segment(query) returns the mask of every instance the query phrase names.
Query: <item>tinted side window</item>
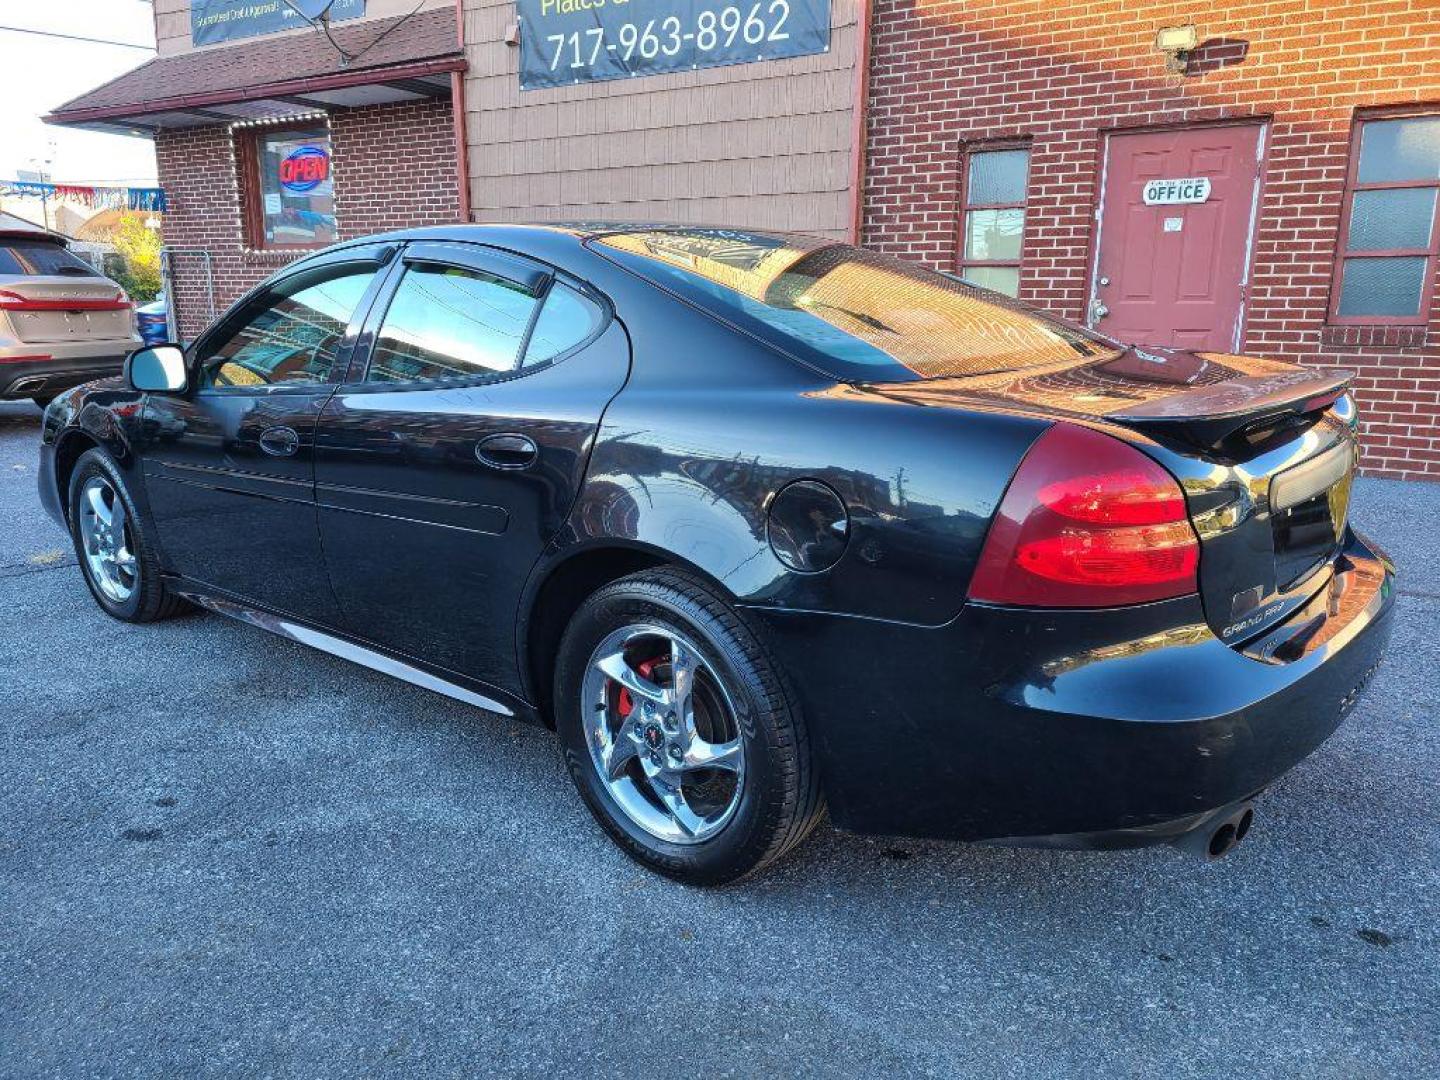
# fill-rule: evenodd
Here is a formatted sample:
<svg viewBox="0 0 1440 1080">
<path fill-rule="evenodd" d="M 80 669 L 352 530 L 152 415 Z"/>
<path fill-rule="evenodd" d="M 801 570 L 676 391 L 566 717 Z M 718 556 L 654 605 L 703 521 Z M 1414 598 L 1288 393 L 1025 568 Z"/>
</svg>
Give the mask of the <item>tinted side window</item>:
<svg viewBox="0 0 1440 1080">
<path fill-rule="evenodd" d="M 603 312 L 600 306 L 575 290 L 557 282 L 550 289 L 527 346 L 523 365 L 529 366 L 545 362 L 582 342 L 598 328 L 603 318 Z"/>
<path fill-rule="evenodd" d="M 351 318 L 376 270 L 369 264 L 332 267 L 283 282 L 256 301 L 256 306 L 243 314 L 233 332 L 208 345 L 204 365 L 205 381 L 212 386 L 261 386 L 279 383 L 325 383 L 333 380 L 336 355 Z"/>
<path fill-rule="evenodd" d="M 446 379 L 512 371 L 517 367 L 520 345 L 538 301 L 518 284 L 481 271 L 437 264 L 413 264 L 406 271 L 381 324 L 366 377 L 367 381 L 399 382 Z"/>
</svg>

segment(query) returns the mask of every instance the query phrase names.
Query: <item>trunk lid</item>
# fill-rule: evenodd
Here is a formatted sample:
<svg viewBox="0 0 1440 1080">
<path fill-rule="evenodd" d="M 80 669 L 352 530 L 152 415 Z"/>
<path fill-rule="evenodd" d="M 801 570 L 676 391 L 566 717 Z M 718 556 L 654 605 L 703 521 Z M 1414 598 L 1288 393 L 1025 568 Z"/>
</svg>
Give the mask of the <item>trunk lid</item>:
<svg viewBox="0 0 1440 1080">
<path fill-rule="evenodd" d="M 8 319 L 17 339 L 24 344 L 72 343 L 105 340 L 125 341 L 132 336 L 133 310 L 120 287 L 103 277 L 74 275 L 47 275 L 0 279 L 0 310 Z"/>
<path fill-rule="evenodd" d="M 989 375 L 938 378 L 866 387 L 868 392 L 925 406 L 1016 409 L 1054 419 L 1100 421 L 1136 436 L 1131 441 L 1170 470 L 1181 483 L 1201 545 L 1199 584 L 1208 624 L 1227 643 L 1239 646 L 1284 620 L 1328 583 L 1342 547 L 1357 456 L 1354 405 L 1346 390 L 1352 374 L 1315 371 L 1251 357 L 1133 348 L 1102 356 Z"/>
</svg>

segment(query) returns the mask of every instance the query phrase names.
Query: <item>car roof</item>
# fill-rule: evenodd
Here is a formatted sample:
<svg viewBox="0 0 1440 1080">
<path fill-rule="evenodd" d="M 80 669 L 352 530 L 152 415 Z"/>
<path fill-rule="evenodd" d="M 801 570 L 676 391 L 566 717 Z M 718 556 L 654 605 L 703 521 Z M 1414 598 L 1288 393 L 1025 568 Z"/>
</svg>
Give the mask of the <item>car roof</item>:
<svg viewBox="0 0 1440 1080">
<path fill-rule="evenodd" d="M 431 225 L 359 236 L 310 253 L 276 273 L 286 274 L 332 258 L 338 253 L 364 247 L 427 242 L 484 244 L 564 267 L 566 246 L 584 247 L 592 241 L 630 237 L 640 242 L 660 234 L 709 242 L 719 239 L 729 243 L 775 249 L 800 240 L 806 244 L 835 245 L 835 240 L 809 234 L 660 222 L 615 222 L 591 221 L 540 223 L 456 223 Z"/>
<path fill-rule="evenodd" d="M 62 235 L 38 229 L 0 228 L 0 240 L 22 240 L 44 242 L 48 242 L 61 247 L 68 247 L 68 239 Z"/>
<path fill-rule="evenodd" d="M 737 238 L 780 241 L 786 238 L 805 234 L 775 230 L 763 230 L 731 226 L 690 224 L 671 222 L 597 221 L 449 224 L 420 227 L 375 234 L 351 241 L 339 246 L 391 241 L 443 240 L 480 242 L 498 236 L 522 237 L 526 234 L 565 234 L 582 241 L 616 235 L 640 235 L 657 233 L 711 235 L 721 233 Z"/>
</svg>

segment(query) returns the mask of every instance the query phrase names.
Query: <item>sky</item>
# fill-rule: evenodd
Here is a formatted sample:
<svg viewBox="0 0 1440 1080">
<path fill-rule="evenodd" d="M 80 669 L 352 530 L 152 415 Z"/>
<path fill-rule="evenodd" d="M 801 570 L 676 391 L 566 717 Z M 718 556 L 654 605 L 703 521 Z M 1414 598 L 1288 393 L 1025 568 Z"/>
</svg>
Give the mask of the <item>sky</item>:
<svg viewBox="0 0 1440 1080">
<path fill-rule="evenodd" d="M 46 126 L 38 118 L 57 106 L 141 64 L 154 55 L 153 10 L 146 0 L 0 0 L 0 27 L 19 27 L 141 44 L 149 51 L 43 37 L 0 28 L 0 179 L 15 179 L 18 170 L 35 170 L 37 160 L 54 159 L 45 169 L 56 182 L 154 185 L 156 173 L 152 142 L 146 139 Z"/>
</svg>

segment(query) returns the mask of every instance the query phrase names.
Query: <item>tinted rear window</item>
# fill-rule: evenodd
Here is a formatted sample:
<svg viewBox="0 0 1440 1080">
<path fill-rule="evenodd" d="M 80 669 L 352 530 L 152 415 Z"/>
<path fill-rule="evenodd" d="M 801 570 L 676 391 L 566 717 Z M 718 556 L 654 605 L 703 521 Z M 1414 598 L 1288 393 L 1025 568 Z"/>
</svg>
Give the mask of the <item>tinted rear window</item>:
<svg viewBox="0 0 1440 1080">
<path fill-rule="evenodd" d="M 951 376 L 961 377 L 1073 364 L 1077 358 L 1115 355 L 1114 344 L 1074 326 L 1026 308 L 1005 297 L 908 262 L 821 238 L 720 230 L 695 229 L 641 231 L 605 236 L 592 243 L 625 266 L 791 353 L 834 378 L 849 381 L 903 381 Z"/>
<path fill-rule="evenodd" d="M 27 276 L 65 275 L 70 276 L 99 276 L 93 268 L 60 245 L 43 241 L 0 239 L 0 275 Z"/>
</svg>

